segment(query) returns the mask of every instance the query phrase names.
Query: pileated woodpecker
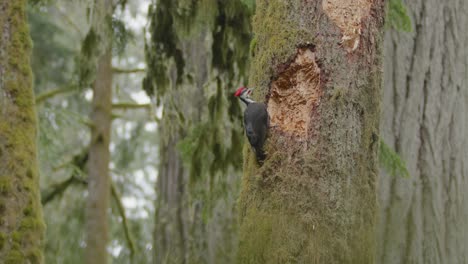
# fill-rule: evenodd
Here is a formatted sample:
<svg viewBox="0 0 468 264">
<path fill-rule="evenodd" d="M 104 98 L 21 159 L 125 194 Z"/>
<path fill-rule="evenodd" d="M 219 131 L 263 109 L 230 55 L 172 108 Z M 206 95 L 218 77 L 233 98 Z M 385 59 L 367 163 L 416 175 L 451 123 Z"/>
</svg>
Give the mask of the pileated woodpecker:
<svg viewBox="0 0 468 264">
<path fill-rule="evenodd" d="M 244 126 L 248 140 L 254 151 L 258 162 L 261 163 L 265 160 L 265 154 L 263 148 L 264 144 L 266 140 L 269 123 L 269 116 L 265 104 L 253 101 L 250 97 L 252 90 L 245 87 L 241 87 L 237 89 L 234 95 L 240 99 L 247 107 L 244 113 Z"/>
</svg>

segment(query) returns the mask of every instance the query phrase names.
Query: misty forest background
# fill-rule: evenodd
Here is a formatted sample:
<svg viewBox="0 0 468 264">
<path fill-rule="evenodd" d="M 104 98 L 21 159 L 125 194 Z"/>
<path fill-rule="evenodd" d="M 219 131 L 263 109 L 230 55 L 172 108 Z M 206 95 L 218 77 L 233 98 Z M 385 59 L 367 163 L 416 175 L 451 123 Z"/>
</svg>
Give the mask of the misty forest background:
<svg viewBox="0 0 468 264">
<path fill-rule="evenodd" d="M 229 0 L 131 0 L 16 1 L 0 0 L 0 25 L 4 33 L 9 13 L 20 37 L 2 37 L 0 56 L 2 60 L 16 47 L 5 44 L 9 40 L 26 51 L 19 65 L 28 64 L 29 49 L 35 98 L 28 112 L 37 113 L 37 151 L 34 156 L 34 140 L 19 137 L 17 148 L 33 149 L 24 163 L 11 165 L 9 157 L 21 152 L 9 151 L 7 139 L 23 132 L 8 130 L 12 123 L 0 121 L 0 256 L 3 263 L 253 263 L 312 263 L 303 252 L 342 256 L 316 258 L 314 263 L 370 263 L 357 260 L 375 259 L 375 263 L 468 263 L 468 53 L 468 2 L 463 0 L 434 0 L 386 0 L 381 45 L 375 46 L 382 56 L 377 62 L 378 97 L 370 98 L 380 104 L 380 121 L 374 121 L 381 130 L 372 134 L 378 153 L 378 172 L 374 174 L 373 165 L 362 165 L 378 183 L 370 195 L 377 203 L 368 205 L 371 219 L 372 252 L 361 258 L 341 258 L 356 251 L 350 240 L 363 241 L 349 232 L 349 238 L 333 241 L 325 237 L 320 247 L 306 240 L 323 223 L 337 226 L 335 236 L 342 236 L 343 221 L 322 221 L 313 214 L 293 211 L 297 219 L 271 217 L 266 211 L 287 214 L 283 209 L 269 211 L 270 192 L 276 194 L 275 184 L 289 184 L 289 180 L 281 175 L 272 180 L 268 177 L 289 166 L 266 164 L 264 170 L 256 168 L 244 136 L 242 120 L 243 107 L 233 93 L 239 86 L 262 84 L 262 59 L 272 55 L 259 50 L 267 30 L 279 35 L 278 44 L 301 42 L 281 31 L 291 23 L 277 23 L 285 18 L 281 13 L 300 14 L 297 5 L 281 1 Z M 37 155 L 38 173 L 33 169 L 23 173 L 33 180 L 22 190 L 6 175 L 20 167 L 34 166 Z M 347 91 L 340 89 L 324 95 L 340 110 L 351 112 L 357 104 L 347 101 Z M 10 93 L 0 80 L 0 120 L 14 115 L 2 105 Z M 352 206 L 340 206 L 341 189 L 332 189 L 326 195 L 337 198 L 333 208 L 354 210 Z M 321 169 L 334 175 L 353 174 L 347 166 Z M 287 158 L 291 166 L 312 174 L 314 167 Z M 24 193 L 33 193 L 21 209 L 13 209 Z M 27 12 L 28 32 L 19 15 L 8 9 Z M 323 214 L 343 219 L 342 213 L 331 214 L 327 207 Z M 9 68 L 0 62 L 0 74 L 6 74 Z M 283 187 L 277 192 L 300 193 Z M 315 33 L 296 31 L 304 38 Z M 288 50 L 275 52 L 287 59 Z M 302 206 L 301 202 L 289 200 L 289 205 Z M 263 102 L 261 91 L 254 97 Z M 347 122 L 354 122 L 352 117 L 342 117 Z M 305 229 L 291 229 L 288 223 Z M 40 188 L 34 187 L 37 174 Z M 338 109 L 334 118 L 342 118 Z M 307 206 L 299 210 L 315 211 Z M 10 220 L 18 224 L 12 230 Z"/>
</svg>

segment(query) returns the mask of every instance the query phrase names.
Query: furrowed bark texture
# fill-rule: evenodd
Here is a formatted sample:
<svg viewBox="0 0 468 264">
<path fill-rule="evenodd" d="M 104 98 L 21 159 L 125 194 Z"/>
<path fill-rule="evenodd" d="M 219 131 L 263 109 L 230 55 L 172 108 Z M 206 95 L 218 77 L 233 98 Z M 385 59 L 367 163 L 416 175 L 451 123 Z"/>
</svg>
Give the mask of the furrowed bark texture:
<svg viewBox="0 0 468 264">
<path fill-rule="evenodd" d="M 43 256 L 42 252 L 44 227 L 38 181 L 38 176 L 36 140 L 36 116 L 30 63 L 31 42 L 25 12 L 26 0 L 13 1 L 5 0 L 0 0 L 0 259 L 2 263 L 43 263 Z"/>
<path fill-rule="evenodd" d="M 397 32 L 389 30 L 385 35 L 384 90 L 382 120 L 383 139 L 398 152 L 407 163 L 411 178 L 407 179 L 382 174 L 379 181 L 380 221 L 378 236 L 379 249 L 377 263 L 468 263 L 468 162 L 468 121 L 467 117 L 468 105 L 467 72 L 468 56 L 466 50 L 468 46 L 468 2 L 460 0 L 439 1 L 431 0 L 406 1 L 413 26 L 413 31 L 409 33 Z"/>
<path fill-rule="evenodd" d="M 108 218 L 107 213 L 109 206 L 110 187 L 109 170 L 110 154 L 109 150 L 111 122 L 112 94 L 112 69 L 111 62 L 112 58 L 110 34 L 109 35 L 108 21 L 112 6 L 110 0 L 97 0 L 95 5 L 92 29 L 96 32 L 99 41 L 102 46 L 102 52 L 97 61 L 96 76 L 93 85 L 93 91 L 92 110 L 90 117 L 92 124 L 88 168 L 88 186 L 87 217 L 86 230 L 87 234 L 86 245 L 86 263 L 94 263 L 98 264 L 107 263 L 108 223 Z"/>
<path fill-rule="evenodd" d="M 266 147 L 267 158 L 263 166 L 258 166 L 249 147 L 245 147 L 244 173 L 239 204 L 240 216 L 240 244 L 238 258 L 238 263 L 374 263 L 375 255 L 377 156 L 380 111 L 381 53 L 383 14 L 384 1 L 356 1 L 351 4 L 346 1 L 304 1 L 258 0 L 254 24 L 253 54 L 250 76 L 250 85 L 261 92 L 254 94 L 257 100 L 266 102 L 271 120 L 270 137 Z"/>
</svg>

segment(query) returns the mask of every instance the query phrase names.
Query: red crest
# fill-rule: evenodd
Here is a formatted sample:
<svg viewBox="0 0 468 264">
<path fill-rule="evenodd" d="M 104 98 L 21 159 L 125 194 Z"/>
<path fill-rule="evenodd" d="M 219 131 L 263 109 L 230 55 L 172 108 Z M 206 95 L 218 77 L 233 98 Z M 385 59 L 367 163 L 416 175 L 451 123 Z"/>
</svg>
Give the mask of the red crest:
<svg viewBox="0 0 468 264">
<path fill-rule="evenodd" d="M 245 87 L 241 87 L 237 89 L 234 95 L 235 96 L 237 97 L 241 95 L 244 90 L 248 88 Z"/>
</svg>

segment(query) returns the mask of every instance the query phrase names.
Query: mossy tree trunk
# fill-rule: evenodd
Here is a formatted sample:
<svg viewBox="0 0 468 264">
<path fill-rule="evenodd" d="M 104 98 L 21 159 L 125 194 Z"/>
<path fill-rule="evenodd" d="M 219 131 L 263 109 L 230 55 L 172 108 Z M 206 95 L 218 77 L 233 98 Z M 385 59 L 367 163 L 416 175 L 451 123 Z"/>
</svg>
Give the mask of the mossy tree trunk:
<svg viewBox="0 0 468 264">
<path fill-rule="evenodd" d="M 189 227 L 188 223 L 187 196 L 186 192 L 187 184 L 187 173 L 183 166 L 182 161 L 176 147 L 179 139 L 179 135 L 165 132 L 165 125 L 159 132 L 166 137 L 169 137 L 167 143 L 160 142 L 161 156 L 160 167 L 158 176 L 157 189 L 158 198 L 156 202 L 156 221 L 154 237 L 154 263 L 186 263 L 189 256 L 188 243 L 188 231 Z"/>
<path fill-rule="evenodd" d="M 26 0 L 0 0 L 0 259 L 2 263 L 43 263 L 42 247 L 44 227 L 38 182 L 38 175 L 36 141 L 36 117 L 30 62 L 31 42 L 25 12 Z"/>
<path fill-rule="evenodd" d="M 199 109 L 203 95 L 202 85 L 207 79 L 206 73 L 207 67 L 205 59 L 196 60 L 196 55 L 203 57 L 206 53 L 203 48 L 203 38 L 198 37 L 191 41 L 185 41 L 187 48 L 183 49 L 185 55 L 184 59 L 191 69 L 195 68 L 195 79 L 202 84 L 193 86 L 189 83 L 178 83 L 176 70 L 175 66 L 170 69 L 170 82 L 168 91 L 161 98 L 161 102 L 164 107 L 159 129 L 159 137 L 160 161 L 156 192 L 158 196 L 155 202 L 156 208 L 154 238 L 154 263 L 190 263 L 195 260 L 195 256 L 190 252 L 190 248 L 198 244 L 202 244 L 203 237 L 193 238 L 190 233 L 198 215 L 189 218 L 191 207 L 189 181 L 190 170 L 183 163 L 182 157 L 178 146 L 188 131 L 183 124 L 182 118 L 194 123 L 199 123 Z M 202 225 L 196 227 L 202 229 Z"/>
<path fill-rule="evenodd" d="M 385 37 L 384 86 L 382 128 L 384 140 L 400 154 L 408 166 L 410 178 L 391 177 L 383 174 L 379 182 L 380 222 L 378 236 L 378 263 L 468 263 L 468 140 L 467 136 L 468 132 L 468 58 L 467 54 L 468 40 L 468 2 L 457 0 L 441 1 L 431 0 L 411 0 L 406 2 L 412 22 L 412 32 L 387 31 Z"/>
<path fill-rule="evenodd" d="M 159 129 L 160 164 L 156 189 L 157 197 L 155 205 L 156 209 L 154 239 L 154 263 L 185 263 L 198 262 L 196 256 L 191 251 L 191 247 L 198 247 L 199 252 L 204 250 L 200 246 L 205 242 L 203 236 L 195 237 L 190 232 L 195 225 L 202 233 L 203 225 L 197 225 L 199 214 L 195 214 L 190 217 L 192 205 L 190 198 L 189 177 L 190 169 L 184 166 L 179 146 L 183 138 L 189 132 L 186 127 L 200 122 L 200 106 L 203 102 L 203 85 L 207 79 L 206 51 L 204 49 L 204 33 L 190 41 L 186 40 L 181 48 L 186 56 L 184 58 L 190 71 L 195 75 L 196 84 L 184 82 L 178 84 L 175 65 L 170 71 L 170 82 L 168 91 L 160 98 L 164 107 Z M 181 117 L 188 121 L 185 125 Z"/>
<path fill-rule="evenodd" d="M 175 67 L 171 69 L 171 83 L 168 90 L 161 98 L 161 102 L 164 108 L 159 128 L 160 165 L 156 187 L 157 198 L 155 204 L 156 209 L 154 239 L 154 263 L 232 263 L 235 256 L 229 249 L 233 250 L 236 239 L 233 227 L 236 223 L 236 217 L 232 212 L 236 200 L 231 196 L 226 195 L 221 199 L 210 195 L 209 185 L 210 175 L 206 170 L 201 171 L 188 165 L 188 161 L 183 158 L 181 143 L 188 142 L 186 138 L 203 122 L 206 115 L 206 94 L 211 88 L 207 88 L 210 74 L 209 65 L 210 52 L 206 47 L 209 42 L 208 33 L 200 32 L 192 35 L 191 39 L 181 41 L 181 46 L 186 64 L 186 70 L 193 75 L 193 80 L 185 80 L 181 83 L 177 83 Z M 228 185 L 228 189 L 237 190 L 237 182 L 230 180 L 235 176 L 239 176 L 239 172 L 230 170 L 222 175 L 221 183 Z M 230 123 L 226 120 L 221 126 Z M 206 155 L 207 164 L 210 156 Z M 224 208 L 221 214 L 219 208 Z M 204 168 L 206 164 L 200 164 Z"/>
<path fill-rule="evenodd" d="M 376 204 L 377 158 L 382 70 L 381 65 L 382 30 L 384 11 L 384 0 L 371 1 L 363 0 L 350 2 L 338 0 L 308 1 L 258 0 L 254 20 L 254 35 L 249 86 L 257 88 L 256 99 L 267 104 L 271 122 L 270 135 L 266 148 L 267 158 L 263 166 L 258 166 L 249 147 L 245 147 L 244 173 L 239 207 L 240 213 L 240 245 L 238 259 L 239 263 L 374 263 L 375 255 Z"/>
<path fill-rule="evenodd" d="M 97 61 L 96 76 L 93 85 L 93 89 L 92 110 L 90 114 L 90 118 L 92 122 L 91 133 L 91 139 L 89 151 L 88 172 L 87 222 L 86 229 L 87 236 L 86 243 L 86 263 L 93 263 L 100 264 L 107 263 L 108 223 L 108 216 L 110 189 L 109 167 L 110 157 L 109 146 L 111 133 L 110 132 L 112 117 L 111 118 L 112 98 L 112 69 L 111 62 L 112 58 L 110 21 L 112 13 L 112 0 L 96 0 L 93 12 L 92 25 L 88 38 L 93 36 L 100 47 L 94 47 L 99 51 Z"/>
<path fill-rule="evenodd" d="M 149 31 L 151 35 L 146 44 L 146 53 L 148 72 L 143 82 L 143 87 L 148 94 L 155 97 L 157 104 L 164 107 L 158 131 L 160 154 L 158 181 L 156 187 L 157 197 L 155 202 L 154 263 L 233 263 L 236 257 L 237 241 L 237 216 L 235 208 L 239 186 L 242 152 L 241 140 L 240 108 L 236 98 L 230 93 L 245 77 L 249 47 L 251 10 L 240 0 L 226 1 L 222 0 L 206 1 L 162 0 L 153 3 L 149 13 Z"/>
</svg>

